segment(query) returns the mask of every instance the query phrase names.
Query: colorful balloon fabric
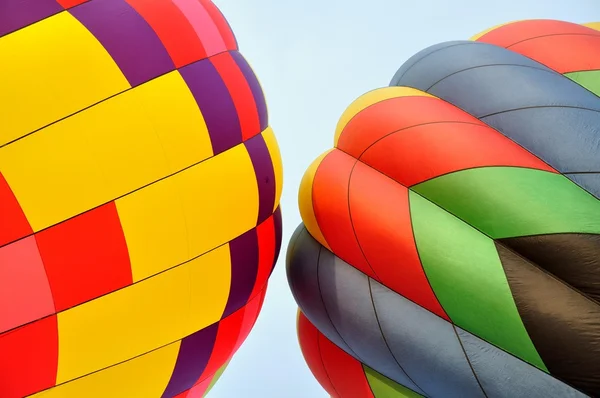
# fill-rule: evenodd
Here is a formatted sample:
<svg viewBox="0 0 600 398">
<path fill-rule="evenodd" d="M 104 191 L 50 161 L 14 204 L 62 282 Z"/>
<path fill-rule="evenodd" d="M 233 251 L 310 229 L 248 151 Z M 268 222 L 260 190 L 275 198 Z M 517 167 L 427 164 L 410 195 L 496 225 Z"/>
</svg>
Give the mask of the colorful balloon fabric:
<svg viewBox="0 0 600 398">
<path fill-rule="evenodd" d="M 432 46 L 411 57 L 397 72 L 389 87 L 368 92 L 353 103 L 342 116 L 335 134 L 335 148 L 322 155 L 308 168 L 300 188 L 299 201 L 303 222 L 290 241 L 287 260 L 288 281 L 301 310 L 298 323 L 300 344 L 313 374 L 333 398 L 436 397 L 536 398 L 600 396 L 600 23 L 586 26 L 551 20 L 527 20 L 508 24 L 489 30 L 469 41 L 455 41 Z"/>
<path fill-rule="evenodd" d="M 160 397 L 203 397 L 252 328 L 262 304 L 269 276 L 278 256 L 281 239 L 279 201 L 282 185 L 282 166 L 277 143 L 268 122 L 265 101 L 258 80 L 238 50 L 235 37 L 217 7 L 210 0 L 36 0 L 3 0 L 0 18 L 0 210 L 0 398 L 33 397 L 53 398 Z"/>
</svg>

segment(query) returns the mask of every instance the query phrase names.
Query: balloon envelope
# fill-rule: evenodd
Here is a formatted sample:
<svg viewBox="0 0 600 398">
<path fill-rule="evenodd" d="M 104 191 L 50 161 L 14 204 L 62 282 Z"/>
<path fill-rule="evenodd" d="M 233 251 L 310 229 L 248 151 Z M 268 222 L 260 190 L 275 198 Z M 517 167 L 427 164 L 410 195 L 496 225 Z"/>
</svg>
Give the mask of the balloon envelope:
<svg viewBox="0 0 600 398">
<path fill-rule="evenodd" d="M 0 396 L 4 398 L 35 397 L 201 397 L 208 391 L 251 329 L 260 310 L 270 273 L 278 255 L 281 238 L 281 215 L 278 207 L 282 183 L 282 167 L 276 140 L 268 124 L 265 100 L 255 74 L 238 50 L 236 40 L 226 20 L 211 1 L 74 0 L 2 1 L 0 16 L 0 304 Z"/>
<path fill-rule="evenodd" d="M 287 260 L 288 281 L 300 308 L 299 337 L 306 360 L 323 387 L 334 397 L 569 397 L 600 396 L 600 78 L 600 34 L 595 23 L 585 26 L 561 21 L 531 20 L 502 25 L 466 41 L 444 42 L 417 53 L 398 70 L 389 87 L 374 90 L 357 99 L 341 117 L 335 136 L 335 148 L 320 156 L 307 170 L 300 188 L 299 202 L 303 221 L 290 241 Z"/>
</svg>

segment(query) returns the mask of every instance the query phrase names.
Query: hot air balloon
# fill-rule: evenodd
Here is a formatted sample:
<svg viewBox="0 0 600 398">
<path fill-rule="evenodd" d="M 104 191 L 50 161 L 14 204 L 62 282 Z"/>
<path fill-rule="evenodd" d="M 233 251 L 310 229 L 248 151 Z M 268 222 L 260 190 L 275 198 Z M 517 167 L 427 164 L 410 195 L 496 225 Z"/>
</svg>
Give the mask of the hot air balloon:
<svg viewBox="0 0 600 398">
<path fill-rule="evenodd" d="M 332 397 L 346 398 L 437 397 L 539 398 L 600 396 L 600 35 L 600 24 L 581 25 L 553 20 L 526 20 L 499 26 L 468 41 L 447 42 L 427 48 L 409 59 L 397 72 L 390 85 L 361 95 L 343 114 L 336 129 L 334 148 L 323 154 L 308 169 L 300 186 L 299 203 L 303 221 L 289 243 L 287 258 L 288 282 L 301 311 L 298 322 L 299 339 L 304 356 L 314 375 Z"/>
<path fill-rule="evenodd" d="M 226 20 L 210 0 L 41 0 L 37 1 L 3 0 L 0 15 L 0 292 L 0 398 L 33 397 L 51 398 L 166 397 L 203 397 L 248 334 L 259 314 L 270 274 L 277 258 L 281 239 L 279 200 L 282 186 L 282 165 L 276 140 L 268 122 L 264 96 L 256 76 L 238 49 L 237 42 Z"/>
</svg>

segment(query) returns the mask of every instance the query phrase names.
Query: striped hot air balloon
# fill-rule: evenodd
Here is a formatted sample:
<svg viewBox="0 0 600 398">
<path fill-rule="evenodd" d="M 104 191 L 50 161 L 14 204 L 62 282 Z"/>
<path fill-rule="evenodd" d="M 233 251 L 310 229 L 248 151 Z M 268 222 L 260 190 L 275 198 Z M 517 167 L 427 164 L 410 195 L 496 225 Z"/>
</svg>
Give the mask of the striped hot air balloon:
<svg viewBox="0 0 600 398">
<path fill-rule="evenodd" d="M 299 202 L 303 221 L 289 243 L 287 266 L 289 284 L 301 310 L 298 327 L 302 351 L 314 375 L 333 398 L 478 397 L 535 398 L 600 396 L 600 30 L 600 24 L 581 25 L 553 20 L 527 20 L 496 27 L 468 41 L 447 42 L 430 47 L 413 56 L 398 70 L 389 87 L 371 91 L 354 102 L 341 117 L 335 136 L 335 148 L 320 156 L 308 170 L 300 186 Z"/>
<path fill-rule="evenodd" d="M 239 50 L 228 24 L 211 0 L 0 0 L 0 397 L 87 398 L 197 398 L 205 395 L 250 331 L 260 311 L 269 275 L 278 255 L 281 236 L 279 201 L 282 185 L 282 165 L 275 137 L 268 124 L 266 104 L 259 82 Z"/>
</svg>

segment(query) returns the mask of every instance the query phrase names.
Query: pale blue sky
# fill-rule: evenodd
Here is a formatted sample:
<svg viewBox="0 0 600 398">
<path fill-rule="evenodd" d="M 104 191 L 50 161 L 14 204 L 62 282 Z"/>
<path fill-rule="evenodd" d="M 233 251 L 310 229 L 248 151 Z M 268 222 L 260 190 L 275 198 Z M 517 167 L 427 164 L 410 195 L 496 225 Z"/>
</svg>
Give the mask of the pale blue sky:
<svg viewBox="0 0 600 398">
<path fill-rule="evenodd" d="M 278 264 L 272 276 L 262 313 L 254 329 L 210 394 L 209 398 L 324 398 L 328 396 L 313 377 L 303 359 L 296 337 L 296 306 L 288 287 L 285 272 L 285 254 L 289 237 L 300 221 L 297 205 L 297 189 L 305 169 L 320 154 L 332 146 L 334 128 L 341 113 L 354 99 L 369 90 L 386 85 L 401 64 L 419 50 L 442 41 L 466 39 L 492 26 L 512 20 L 539 18 L 559 19 L 580 23 L 600 20 L 600 0 L 511 0 L 497 1 L 475 0 L 411 0 L 213 0 L 229 21 L 238 39 L 240 49 L 258 75 L 266 95 L 270 120 L 278 139 L 284 162 L 284 188 L 282 202 L 284 229 L 282 250 Z"/>
</svg>

